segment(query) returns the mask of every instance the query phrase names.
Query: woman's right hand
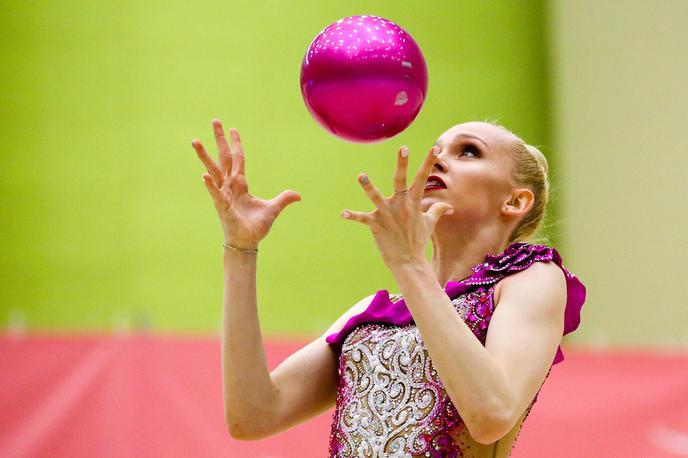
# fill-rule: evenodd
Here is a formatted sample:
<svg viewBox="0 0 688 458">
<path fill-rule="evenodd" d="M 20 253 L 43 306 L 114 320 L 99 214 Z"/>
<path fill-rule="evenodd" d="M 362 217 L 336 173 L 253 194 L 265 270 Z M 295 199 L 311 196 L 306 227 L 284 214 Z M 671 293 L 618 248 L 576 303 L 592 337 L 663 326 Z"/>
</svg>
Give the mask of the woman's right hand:
<svg viewBox="0 0 688 458">
<path fill-rule="evenodd" d="M 276 218 L 287 205 L 301 200 L 301 196 L 293 190 L 286 190 L 271 200 L 265 200 L 254 197 L 248 191 L 248 185 L 244 172 L 244 155 L 239 134 L 236 129 L 230 128 L 231 150 L 228 144 L 220 121 L 216 118 L 212 123 L 219 156 L 219 165 L 210 157 L 198 138 L 192 141 L 192 145 L 208 171 L 203 177 L 206 186 L 214 202 L 224 233 L 226 242 L 238 248 L 255 249 L 260 241 L 265 238 Z"/>
</svg>

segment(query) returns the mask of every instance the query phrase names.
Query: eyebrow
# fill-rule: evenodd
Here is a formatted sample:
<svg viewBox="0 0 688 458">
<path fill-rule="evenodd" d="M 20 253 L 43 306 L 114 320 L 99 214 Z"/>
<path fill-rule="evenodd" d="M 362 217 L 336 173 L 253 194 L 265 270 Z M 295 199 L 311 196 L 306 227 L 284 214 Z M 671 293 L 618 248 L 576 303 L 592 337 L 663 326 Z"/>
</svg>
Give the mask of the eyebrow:
<svg viewBox="0 0 688 458">
<path fill-rule="evenodd" d="M 467 134 L 463 133 L 458 135 L 453 139 L 457 139 L 462 137 L 471 138 L 480 141 L 488 150 L 490 149 L 488 145 L 479 137 L 471 134 Z M 432 145 L 435 146 L 439 146 L 438 142 L 437 141 Z"/>
</svg>

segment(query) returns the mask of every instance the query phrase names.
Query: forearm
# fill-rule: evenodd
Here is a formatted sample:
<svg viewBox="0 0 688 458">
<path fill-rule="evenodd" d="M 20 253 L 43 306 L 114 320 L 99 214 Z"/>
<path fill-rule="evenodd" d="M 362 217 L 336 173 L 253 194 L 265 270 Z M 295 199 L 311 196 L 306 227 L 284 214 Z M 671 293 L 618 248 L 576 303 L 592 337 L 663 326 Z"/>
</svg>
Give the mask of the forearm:
<svg viewBox="0 0 688 458">
<path fill-rule="evenodd" d="M 248 433 L 248 423 L 258 418 L 265 420 L 277 394 L 277 390 L 269 373 L 263 345 L 257 308 L 256 279 L 257 253 L 238 253 L 231 249 L 225 249 L 224 258 L 224 299 L 222 329 L 222 367 L 225 414 L 230 430 L 238 425 L 238 430 L 245 429 L 240 433 Z"/>
<path fill-rule="evenodd" d="M 422 336 L 425 346 L 442 381 L 448 394 L 471 432 L 475 433 L 490 428 L 492 424 L 508 417 L 511 400 L 506 378 L 495 361 L 457 313 L 449 298 L 438 283 L 429 262 L 418 262 L 413 264 L 398 265 L 391 269 L 407 305 Z"/>
</svg>

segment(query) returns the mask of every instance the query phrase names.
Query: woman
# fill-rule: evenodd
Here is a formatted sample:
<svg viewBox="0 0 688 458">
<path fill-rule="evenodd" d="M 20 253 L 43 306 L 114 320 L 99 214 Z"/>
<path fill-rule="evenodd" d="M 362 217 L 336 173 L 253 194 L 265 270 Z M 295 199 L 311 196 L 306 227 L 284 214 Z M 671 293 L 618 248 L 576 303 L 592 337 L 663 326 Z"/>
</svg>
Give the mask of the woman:
<svg viewBox="0 0 688 458">
<path fill-rule="evenodd" d="M 320 337 L 289 357 L 270 373 L 267 368 L 257 314 L 255 279 L 257 248 L 284 207 L 301 199 L 296 191 L 286 190 L 270 201 L 250 196 L 244 170 L 244 154 L 238 132 L 230 128 L 231 150 L 218 120 L 212 121 L 219 154 L 219 164 L 214 163 L 198 140 L 191 142 L 208 171 L 203 177 L 219 215 L 225 236 L 225 286 L 222 345 L 223 380 L 226 418 L 230 434 L 237 439 L 261 439 L 293 426 L 336 406 L 330 437 L 330 456 L 402 457 L 419 456 L 456 457 L 508 457 L 521 426 L 553 364 L 564 359 L 559 344 L 563 335 L 577 329 L 586 289 L 565 267 L 555 248 L 526 242 L 536 231 L 544 215 L 548 192 L 547 163 L 544 155 L 501 126 L 477 122 L 459 124 L 443 133 L 425 158 L 411 185 L 407 187 L 408 148 L 399 148 L 392 197 L 384 197 L 363 173 L 358 181 L 376 208 L 370 213 L 344 210 L 342 218 L 368 225 L 384 261 L 398 283 L 399 295 L 381 290 L 352 306 Z M 429 240 L 433 246 L 432 262 L 423 256 Z"/>
</svg>

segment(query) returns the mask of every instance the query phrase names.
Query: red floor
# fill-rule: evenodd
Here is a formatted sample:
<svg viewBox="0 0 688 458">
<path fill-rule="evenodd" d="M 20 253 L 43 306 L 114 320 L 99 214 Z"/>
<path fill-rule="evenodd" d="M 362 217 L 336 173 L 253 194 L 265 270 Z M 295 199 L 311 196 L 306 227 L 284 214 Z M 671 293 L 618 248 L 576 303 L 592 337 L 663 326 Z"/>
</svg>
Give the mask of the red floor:
<svg viewBox="0 0 688 458">
<path fill-rule="evenodd" d="M 235 441 L 225 432 L 222 405 L 219 340 L 208 338 L 142 336 L 120 337 L 0 337 L 0 457 L 235 457 L 270 458 L 299 456 L 325 457 L 332 411 L 290 430 L 260 442 Z M 563 347 L 567 359 L 554 367 L 522 429 L 512 457 L 533 457 L 688 457 L 688 353 L 662 355 L 645 352 L 595 352 Z M 306 342 L 272 341 L 265 344 L 271 368 Z"/>
</svg>

